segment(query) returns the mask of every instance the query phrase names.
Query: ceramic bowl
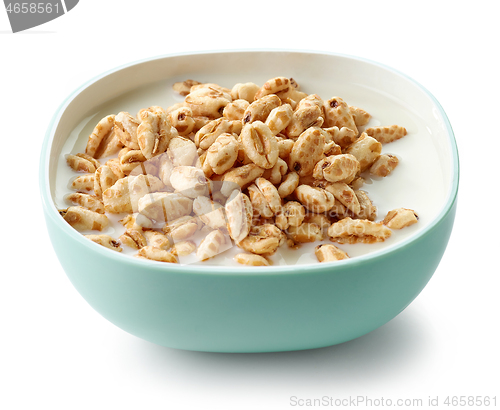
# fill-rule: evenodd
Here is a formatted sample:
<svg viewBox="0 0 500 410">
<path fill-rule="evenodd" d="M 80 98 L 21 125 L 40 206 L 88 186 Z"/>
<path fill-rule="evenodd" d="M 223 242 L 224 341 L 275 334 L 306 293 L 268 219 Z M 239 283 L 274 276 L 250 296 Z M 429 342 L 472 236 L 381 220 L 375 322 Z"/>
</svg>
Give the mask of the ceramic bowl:
<svg viewBox="0 0 500 410">
<path fill-rule="evenodd" d="M 53 246 L 63 268 L 74 286 L 87 302 L 104 317 L 125 331 L 156 344 L 181 349 L 218 352 L 267 352 L 317 348 L 345 342 L 366 334 L 388 322 L 409 305 L 427 284 L 443 256 L 454 223 L 459 169 L 457 148 L 449 121 L 437 100 L 419 84 L 398 71 L 366 59 L 328 53 L 265 50 L 261 51 L 231 51 L 161 56 L 114 69 L 90 81 L 71 94 L 57 111 L 48 129 L 43 146 L 40 167 L 40 184 L 47 227 Z M 133 111 L 146 106 L 177 103 L 170 88 L 173 82 L 192 78 L 229 87 L 238 82 L 253 82 L 260 84 L 276 76 L 294 77 L 305 91 L 319 94 L 325 100 L 337 94 L 350 104 L 366 109 L 384 125 L 398 123 L 408 128 L 408 143 L 386 147 L 401 154 L 401 173 L 410 179 L 394 180 L 382 196 L 388 208 L 416 204 L 421 220 L 402 238 L 375 246 L 372 251 L 335 263 L 307 263 L 265 267 L 221 266 L 206 264 L 173 265 L 143 260 L 111 251 L 88 240 L 66 223 L 58 213 L 61 191 L 57 175 L 64 154 L 84 148 L 84 140 L 101 116 L 123 110 Z M 364 245 L 353 245 L 353 249 L 362 249 Z"/>
</svg>

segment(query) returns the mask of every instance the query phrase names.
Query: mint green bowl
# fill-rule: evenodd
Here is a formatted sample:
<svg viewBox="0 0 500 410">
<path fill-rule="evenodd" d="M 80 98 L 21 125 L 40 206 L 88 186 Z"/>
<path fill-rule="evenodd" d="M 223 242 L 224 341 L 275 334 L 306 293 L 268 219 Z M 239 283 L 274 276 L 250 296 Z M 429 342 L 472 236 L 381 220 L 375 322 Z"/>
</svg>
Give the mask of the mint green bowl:
<svg viewBox="0 0 500 410">
<path fill-rule="evenodd" d="M 63 268 L 76 289 L 97 312 L 121 329 L 156 344 L 181 349 L 218 352 L 264 352 L 296 350 L 323 347 L 348 341 L 369 333 L 391 320 L 413 301 L 429 281 L 443 256 L 454 223 L 459 170 L 457 149 L 451 127 L 442 108 L 433 96 L 415 81 L 388 67 L 363 59 L 336 54 L 274 50 L 204 53 L 163 56 L 121 67 L 95 78 L 71 94 L 56 113 L 48 129 L 42 149 L 40 168 L 40 184 L 47 227 L 54 248 Z M 151 96 L 150 105 L 173 103 L 169 87 L 172 82 L 190 78 L 231 87 L 233 83 L 252 81 L 258 83 L 279 75 L 291 76 L 313 92 L 325 88 L 324 99 L 337 94 L 363 108 L 385 105 L 398 107 L 411 133 L 430 135 L 429 156 L 417 161 L 431 167 L 436 184 L 423 181 L 421 186 L 412 186 L 425 209 L 417 228 L 402 240 L 375 248 L 373 252 L 335 263 L 263 267 L 256 268 L 202 265 L 173 265 L 142 260 L 114 252 L 89 241 L 67 224 L 58 214 L 57 205 L 61 194 L 56 175 L 64 154 L 70 149 L 81 149 L 88 127 L 79 131 L 77 140 L 68 142 L 68 138 L 83 121 L 93 126 L 107 107 L 119 107 L 120 98 L 135 92 L 139 99 Z M 157 101 L 158 90 L 164 90 L 165 100 Z"/>
</svg>

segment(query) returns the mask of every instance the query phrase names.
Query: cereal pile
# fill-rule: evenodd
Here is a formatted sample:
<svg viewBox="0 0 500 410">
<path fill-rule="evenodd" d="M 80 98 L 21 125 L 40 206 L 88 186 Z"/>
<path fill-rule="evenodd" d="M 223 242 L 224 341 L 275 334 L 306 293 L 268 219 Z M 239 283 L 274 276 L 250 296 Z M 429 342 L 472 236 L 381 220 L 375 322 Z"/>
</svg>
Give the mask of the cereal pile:
<svg viewBox="0 0 500 410">
<path fill-rule="evenodd" d="M 414 210 L 402 208 L 391 210 L 381 222 L 376 222 L 377 210 L 363 188 L 363 175 L 388 176 L 397 166 L 400 160 L 394 155 L 382 153 L 382 146 L 406 135 L 406 128 L 396 125 L 365 128 L 372 116 L 361 108 L 350 106 L 339 96 L 325 101 L 317 95 L 304 93 L 294 79 L 277 76 L 261 86 L 251 83 L 240 83 L 229 89 L 213 84 L 189 80 L 174 84 L 174 91 L 185 97 L 183 102 L 164 108 L 157 106 L 141 109 L 136 116 L 126 112 L 106 116 L 96 126 L 88 140 L 85 152 L 66 156 L 67 163 L 75 172 L 84 173 L 71 181 L 73 192 L 64 198 L 71 207 L 58 211 L 66 221 L 92 241 L 116 251 L 122 251 L 122 245 L 137 250 L 136 257 L 176 264 L 178 257 L 195 253 L 198 260 L 204 261 L 235 245 L 243 250 L 234 258 L 238 263 L 254 266 L 270 265 L 269 257 L 281 246 L 299 248 L 302 243 L 321 241 L 327 237 L 337 244 L 371 243 L 385 241 L 391 234 L 391 229 L 400 229 L 416 223 L 418 218 Z M 321 244 L 314 249 L 319 263 L 349 258 L 346 253 L 333 244 Z M 125 231 L 119 238 L 89 232 L 104 230 L 110 225 L 109 214 L 119 214 Z"/>
</svg>

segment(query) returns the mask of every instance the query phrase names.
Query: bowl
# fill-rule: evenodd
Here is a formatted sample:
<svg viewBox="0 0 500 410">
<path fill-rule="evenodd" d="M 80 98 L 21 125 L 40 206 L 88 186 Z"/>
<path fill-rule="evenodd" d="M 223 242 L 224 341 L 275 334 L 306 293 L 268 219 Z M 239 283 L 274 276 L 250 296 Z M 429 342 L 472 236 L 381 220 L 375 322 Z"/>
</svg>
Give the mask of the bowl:
<svg viewBox="0 0 500 410">
<path fill-rule="evenodd" d="M 257 51 L 230 51 L 168 55 L 129 64 L 107 72 L 88 82 L 71 94 L 56 112 L 45 136 L 40 163 L 40 186 L 46 224 L 53 247 L 64 270 L 74 286 L 91 307 L 112 323 L 129 333 L 159 345 L 186 350 L 218 352 L 263 352 L 311 349 L 342 343 L 369 333 L 391 320 L 409 305 L 429 282 L 443 255 L 451 233 L 455 215 L 459 169 L 457 149 L 451 126 L 440 104 L 427 90 L 406 75 L 381 64 L 361 58 L 330 53 L 271 50 Z M 58 212 L 61 190 L 57 169 L 66 153 L 83 148 L 89 132 L 108 109 L 114 114 L 124 106 L 132 112 L 142 107 L 176 103 L 171 88 L 173 82 L 192 78 L 229 87 L 238 82 L 253 82 L 260 84 L 276 76 L 294 77 L 304 89 L 325 98 L 337 95 L 377 116 L 385 126 L 391 121 L 407 126 L 410 146 L 400 145 L 403 159 L 401 173 L 410 179 L 391 181 L 395 183 L 384 195 L 392 206 L 390 199 L 404 207 L 406 198 L 417 203 L 421 221 L 400 240 L 385 243 L 355 257 L 334 263 L 309 263 L 265 267 L 221 266 L 206 264 L 164 264 L 123 255 L 100 246 L 86 239 L 62 219 Z"/>
</svg>

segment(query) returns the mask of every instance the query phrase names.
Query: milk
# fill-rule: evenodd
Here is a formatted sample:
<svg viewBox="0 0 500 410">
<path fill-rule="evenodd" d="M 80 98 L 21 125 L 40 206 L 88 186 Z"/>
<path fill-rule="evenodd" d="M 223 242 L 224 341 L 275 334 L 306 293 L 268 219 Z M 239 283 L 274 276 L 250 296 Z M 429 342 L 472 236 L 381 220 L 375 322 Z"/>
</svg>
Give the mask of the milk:
<svg viewBox="0 0 500 410">
<path fill-rule="evenodd" d="M 419 217 L 418 223 L 401 230 L 393 230 L 392 236 L 384 242 L 371 244 L 335 244 L 352 258 L 390 248 L 425 229 L 442 210 L 449 192 L 449 180 L 440 159 L 439 141 L 421 117 L 402 101 L 395 100 L 387 93 L 354 84 L 346 84 L 334 80 L 330 83 L 310 78 L 301 83 L 301 78 L 295 78 L 305 92 L 318 94 L 325 100 L 335 96 L 343 98 L 348 104 L 360 107 L 372 115 L 370 122 L 359 131 L 372 126 L 397 124 L 406 127 L 408 134 L 400 140 L 383 145 L 382 152 L 397 155 L 400 165 L 386 178 L 373 177 L 365 173 L 366 182 L 362 187 L 377 208 L 377 221 L 381 221 L 390 210 L 401 207 L 415 210 Z M 99 120 L 107 115 L 125 111 L 134 115 L 142 108 L 157 105 L 165 107 L 183 101 L 182 97 L 172 91 L 172 83 L 186 79 L 177 77 L 164 80 L 123 95 L 100 106 L 80 121 L 67 138 L 58 161 L 54 200 L 56 206 L 60 209 L 69 207 L 63 197 L 73 191 L 69 188 L 71 181 L 79 174 L 70 169 L 66 162 L 65 155 L 84 152 L 88 137 Z M 273 265 L 295 265 L 318 264 L 313 248 L 322 243 L 331 243 L 326 236 L 326 241 L 303 244 L 297 249 L 291 249 L 284 245 L 270 258 Z M 226 265 L 240 266 L 233 260 L 234 255 L 244 251 L 233 244 L 228 250 L 205 262 L 197 261 L 195 254 L 180 258 L 181 264 Z M 269 79 L 248 73 L 246 78 L 240 75 L 226 76 L 211 75 L 209 79 L 200 74 L 197 81 L 217 83 L 230 89 L 235 83 L 252 81 L 260 85 Z M 104 232 L 83 232 L 93 234 L 102 233 L 118 238 L 125 230 L 118 221 L 127 215 L 108 214 L 111 224 Z M 123 245 L 124 258 L 138 252 Z M 203 238 L 203 233 L 191 238 L 198 244 Z M 103 164 L 106 159 L 99 159 Z"/>
</svg>

